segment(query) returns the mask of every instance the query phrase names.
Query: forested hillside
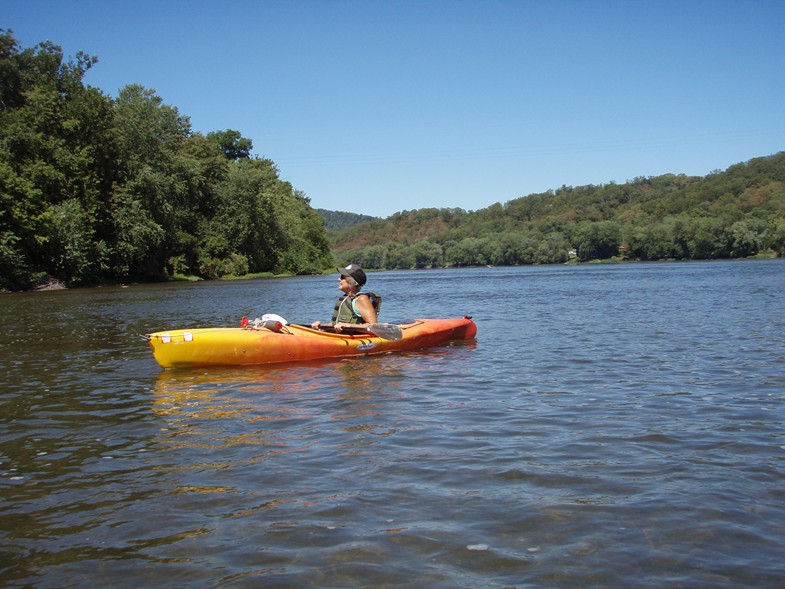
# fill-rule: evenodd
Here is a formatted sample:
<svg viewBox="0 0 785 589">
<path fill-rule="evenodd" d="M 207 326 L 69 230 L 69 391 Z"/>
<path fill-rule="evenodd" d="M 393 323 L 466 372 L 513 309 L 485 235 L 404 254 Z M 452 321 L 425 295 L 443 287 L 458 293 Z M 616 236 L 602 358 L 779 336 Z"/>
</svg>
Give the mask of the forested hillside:
<svg viewBox="0 0 785 589">
<path fill-rule="evenodd" d="M 336 257 L 343 262 L 353 261 L 370 268 L 416 268 L 445 266 L 541 264 L 613 259 L 624 260 L 702 259 L 738 258 L 759 255 L 785 255 L 785 151 L 768 157 L 757 158 L 702 177 L 671 175 L 635 179 L 627 183 L 563 188 L 520 198 L 473 212 L 456 209 L 426 209 L 400 212 L 393 216 L 345 230 L 333 238 Z"/>
<path fill-rule="evenodd" d="M 263 272 L 311 273 L 333 264 L 322 219 L 310 206 L 306 197 L 280 178 L 273 161 L 251 157 L 252 142 L 233 129 L 203 134 L 191 130 L 189 119 L 150 90 L 138 85 L 127 85 L 115 100 L 83 82 L 83 77 L 98 59 L 79 52 L 74 60 L 64 60 L 60 47 L 48 42 L 22 50 L 11 32 L 0 29 L 0 290 L 29 289 L 46 280 L 56 279 L 70 285 L 86 285 L 109 281 L 156 279 L 183 273 L 207 278 Z"/>
<path fill-rule="evenodd" d="M 361 224 L 379 219 L 377 217 L 341 211 L 333 211 L 317 208 L 315 211 L 321 215 L 325 222 L 325 228 L 330 232 L 340 231 Z"/>
</svg>

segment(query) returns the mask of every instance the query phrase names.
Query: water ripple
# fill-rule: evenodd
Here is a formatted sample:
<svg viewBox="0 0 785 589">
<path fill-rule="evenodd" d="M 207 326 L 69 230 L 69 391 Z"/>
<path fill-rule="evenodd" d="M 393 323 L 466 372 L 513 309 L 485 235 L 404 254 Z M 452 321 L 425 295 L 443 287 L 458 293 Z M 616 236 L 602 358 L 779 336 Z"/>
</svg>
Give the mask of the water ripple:
<svg viewBox="0 0 785 589">
<path fill-rule="evenodd" d="M 785 581 L 780 565 L 785 518 L 785 438 L 782 405 L 785 395 L 785 312 L 782 261 L 741 263 L 476 269 L 375 274 L 389 318 L 410 315 L 412 300 L 422 302 L 422 315 L 442 315 L 445 308 L 474 314 L 480 329 L 476 342 L 396 355 L 261 368 L 161 371 L 136 335 L 182 322 L 227 325 L 262 308 L 292 317 L 317 314 L 334 284 L 318 277 L 262 282 L 154 286 L 9 296 L 0 317 L 0 365 L 5 381 L 0 396 L 0 564 L 5 586 L 49 588 L 85 586 L 140 587 L 472 587 L 781 587 Z M 269 301 L 287 301 L 288 309 L 269 309 Z M 292 287 L 303 296 L 290 303 Z"/>
</svg>

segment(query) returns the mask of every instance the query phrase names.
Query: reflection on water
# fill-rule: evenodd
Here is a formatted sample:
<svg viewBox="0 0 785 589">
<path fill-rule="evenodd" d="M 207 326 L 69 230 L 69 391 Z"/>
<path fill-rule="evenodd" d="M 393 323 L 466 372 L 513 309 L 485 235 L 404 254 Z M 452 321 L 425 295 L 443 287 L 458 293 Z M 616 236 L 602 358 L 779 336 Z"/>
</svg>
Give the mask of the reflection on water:
<svg viewBox="0 0 785 589">
<path fill-rule="evenodd" d="M 312 399 L 337 388 L 343 390 L 345 395 L 359 395 L 361 399 L 373 396 L 367 385 L 382 376 L 394 387 L 399 382 L 403 367 L 403 361 L 396 368 L 394 359 L 387 359 L 384 363 L 374 362 L 372 358 L 361 357 L 357 359 L 294 363 L 281 366 L 178 370 L 164 370 L 158 375 L 155 386 L 155 407 L 170 405 L 175 409 L 185 404 L 208 402 L 218 396 L 235 393 L 245 396 L 254 395 L 268 399 L 277 399 L 283 403 L 308 394 Z M 428 354 L 427 350 L 418 354 Z"/>
<path fill-rule="evenodd" d="M 184 437 L 203 442 L 206 431 L 212 431 L 211 444 L 225 446 L 236 444 L 253 444 L 274 446 L 281 452 L 282 437 L 274 434 L 274 429 L 285 429 L 287 423 L 324 418 L 337 421 L 379 417 L 386 399 L 405 397 L 404 381 L 425 378 L 433 362 L 448 355 L 457 347 L 467 350 L 475 346 L 477 342 L 472 341 L 390 356 L 304 362 L 279 366 L 176 370 L 161 371 L 156 378 L 152 406 L 155 412 L 167 419 L 167 444 L 188 444 Z M 347 431 L 374 431 L 376 426 L 364 424 L 349 426 Z M 251 431 L 237 432 L 239 422 L 258 428 Z M 327 417 L 321 414 L 327 406 L 330 411 Z"/>
</svg>

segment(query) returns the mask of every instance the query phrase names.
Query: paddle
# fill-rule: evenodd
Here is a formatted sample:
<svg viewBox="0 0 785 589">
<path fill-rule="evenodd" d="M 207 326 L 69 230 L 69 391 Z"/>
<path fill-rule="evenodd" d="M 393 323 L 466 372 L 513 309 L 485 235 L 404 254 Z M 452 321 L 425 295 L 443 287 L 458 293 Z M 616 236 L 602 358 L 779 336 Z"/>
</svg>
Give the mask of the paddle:
<svg viewBox="0 0 785 589">
<path fill-rule="evenodd" d="M 402 328 L 398 325 L 386 323 L 377 323 L 369 325 L 368 329 L 380 338 L 389 340 L 398 341 L 403 338 Z"/>
<path fill-rule="evenodd" d="M 401 326 L 387 323 L 375 323 L 365 327 L 356 327 L 349 325 L 342 325 L 342 333 L 353 334 L 360 334 L 370 332 L 382 339 L 397 341 L 402 339 L 403 335 Z M 321 329 L 334 332 L 334 328 L 332 326 L 319 328 Z"/>
</svg>

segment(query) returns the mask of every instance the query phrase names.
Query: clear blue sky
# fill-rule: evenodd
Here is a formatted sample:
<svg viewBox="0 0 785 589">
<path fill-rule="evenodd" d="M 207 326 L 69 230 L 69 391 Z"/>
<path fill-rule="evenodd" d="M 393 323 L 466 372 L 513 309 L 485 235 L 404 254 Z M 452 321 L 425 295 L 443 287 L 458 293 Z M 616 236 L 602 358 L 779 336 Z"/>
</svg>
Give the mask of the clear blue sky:
<svg viewBox="0 0 785 589">
<path fill-rule="evenodd" d="M 5 0 L 0 11 L 0 27 L 12 29 L 23 48 L 50 39 L 71 57 L 81 50 L 100 59 L 85 81 L 114 97 L 128 83 L 142 83 L 190 118 L 194 132 L 234 129 L 253 141 L 255 154 L 273 159 L 284 179 L 307 194 L 313 207 L 382 216 L 425 207 L 456 207 L 472 210 L 565 185 L 601 184 L 669 173 L 700 175 L 785 148 L 785 0 L 515 1 L 511 0 L 439 1 L 237 1 Z"/>
</svg>

